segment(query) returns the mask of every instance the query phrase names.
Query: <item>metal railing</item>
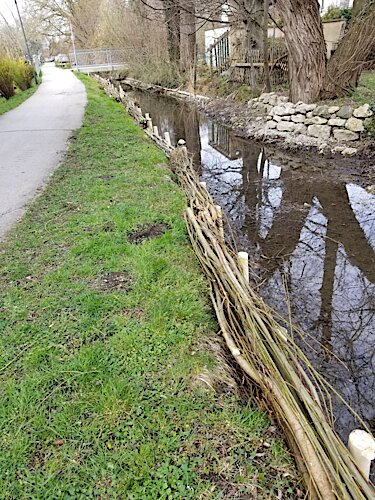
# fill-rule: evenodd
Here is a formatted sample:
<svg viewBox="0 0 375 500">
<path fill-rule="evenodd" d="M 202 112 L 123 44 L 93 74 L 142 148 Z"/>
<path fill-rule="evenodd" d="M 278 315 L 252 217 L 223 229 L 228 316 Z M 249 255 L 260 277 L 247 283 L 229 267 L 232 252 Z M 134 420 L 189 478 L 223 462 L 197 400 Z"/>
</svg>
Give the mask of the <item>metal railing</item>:
<svg viewBox="0 0 375 500">
<path fill-rule="evenodd" d="M 119 66 L 124 66 L 126 62 L 125 52 L 121 49 L 105 48 L 96 49 L 78 50 L 69 54 L 70 63 L 73 68 L 103 67 L 107 67 L 109 68 Z"/>
</svg>

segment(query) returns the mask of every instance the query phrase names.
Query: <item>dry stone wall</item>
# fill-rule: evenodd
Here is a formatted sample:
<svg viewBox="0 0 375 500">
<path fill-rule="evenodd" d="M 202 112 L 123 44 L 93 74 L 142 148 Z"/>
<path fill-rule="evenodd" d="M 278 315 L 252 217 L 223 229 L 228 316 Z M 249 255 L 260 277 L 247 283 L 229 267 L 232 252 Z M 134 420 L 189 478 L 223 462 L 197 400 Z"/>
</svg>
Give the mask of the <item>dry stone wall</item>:
<svg viewBox="0 0 375 500">
<path fill-rule="evenodd" d="M 358 141 L 364 135 L 374 113 L 371 109 L 369 104 L 353 107 L 348 105 L 338 106 L 307 104 L 302 102 L 294 103 L 288 102 L 286 97 L 271 92 L 262 94 L 259 98 L 249 101 L 249 106 L 258 112 L 264 113 L 266 117 L 265 134 L 269 129 L 273 134 L 279 132 L 287 132 L 294 135 L 303 135 L 315 138 L 323 142 L 332 141 L 343 143 Z"/>
</svg>

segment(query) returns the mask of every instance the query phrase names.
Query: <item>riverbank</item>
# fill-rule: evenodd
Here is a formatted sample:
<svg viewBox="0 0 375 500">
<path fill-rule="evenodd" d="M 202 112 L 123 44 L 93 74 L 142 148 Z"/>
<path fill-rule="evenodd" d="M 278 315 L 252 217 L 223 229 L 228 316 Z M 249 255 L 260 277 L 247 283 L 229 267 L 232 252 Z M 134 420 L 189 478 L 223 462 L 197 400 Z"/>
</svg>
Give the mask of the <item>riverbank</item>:
<svg viewBox="0 0 375 500">
<path fill-rule="evenodd" d="M 171 179 L 165 156 L 150 142 L 125 113 L 122 106 L 105 96 L 91 79 L 81 76 L 87 87 L 88 103 L 83 126 L 73 138 L 67 157 L 42 193 L 2 246 L 0 283 L 1 377 L 2 385 L 0 423 L 2 448 L 0 481 L 2 493 L 10 497 L 102 496 L 146 498 L 253 497 L 299 496 L 297 475 L 282 440 L 263 412 L 242 403 L 232 373 L 221 357 L 220 346 L 215 339 L 217 326 L 209 305 L 209 292 L 188 242 L 183 218 L 184 196 Z"/>
<path fill-rule="evenodd" d="M 240 137 L 247 139 L 252 139 L 262 144 L 273 145 L 279 149 L 287 152 L 316 155 L 318 153 L 320 157 L 336 160 L 341 163 L 343 159 L 366 160 L 371 160 L 375 158 L 375 143 L 372 132 L 374 117 L 370 106 L 366 107 L 366 117 L 357 119 L 357 109 L 367 102 L 373 103 L 372 97 L 375 93 L 372 88 L 374 76 L 367 76 L 365 90 L 358 90 L 350 99 L 327 102 L 311 106 L 315 108 L 301 114 L 292 103 L 288 103 L 285 95 L 273 94 L 271 98 L 281 100 L 269 105 L 268 94 L 246 101 L 238 101 L 230 96 L 224 97 L 211 97 L 207 95 L 193 94 L 175 89 L 169 89 L 128 78 L 120 80 L 123 87 L 155 93 L 179 99 L 191 103 L 204 114 L 210 118 L 234 131 Z M 336 116 L 337 110 L 341 111 L 342 107 L 347 114 L 351 121 Z M 273 120 L 273 107 L 282 115 Z M 356 126 L 360 133 L 347 129 L 347 125 L 350 129 Z M 332 119 L 333 126 L 326 124 Z M 332 108 L 329 117 L 327 113 L 329 108 Z M 354 162 L 347 162 L 349 167 Z M 299 120 L 298 124 L 292 120 Z M 374 172 L 370 164 L 370 171 Z M 283 123 L 278 125 L 277 120 Z M 368 129 L 366 133 L 364 126 Z"/>
</svg>

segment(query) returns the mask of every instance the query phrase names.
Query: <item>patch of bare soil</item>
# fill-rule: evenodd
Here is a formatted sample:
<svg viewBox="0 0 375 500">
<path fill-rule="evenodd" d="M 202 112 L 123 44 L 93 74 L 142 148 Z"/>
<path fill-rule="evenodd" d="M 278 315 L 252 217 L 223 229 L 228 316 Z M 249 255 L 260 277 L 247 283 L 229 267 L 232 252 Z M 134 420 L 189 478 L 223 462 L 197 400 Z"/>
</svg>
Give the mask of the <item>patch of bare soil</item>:
<svg viewBox="0 0 375 500">
<path fill-rule="evenodd" d="M 132 275 L 128 272 L 114 272 L 106 273 L 96 278 L 92 284 L 92 287 L 96 290 L 106 292 L 110 292 L 116 290 L 120 291 L 129 292 L 132 288 L 134 281 Z"/>
<path fill-rule="evenodd" d="M 156 223 L 146 223 L 139 226 L 134 232 L 130 233 L 128 237 L 128 241 L 133 244 L 139 244 L 146 240 L 156 238 L 164 234 L 171 227 L 167 224 L 162 222 L 158 222 Z"/>
<path fill-rule="evenodd" d="M 114 178 L 114 176 L 112 175 L 104 175 L 102 176 L 98 176 L 97 179 L 101 180 L 108 181 Z"/>
<path fill-rule="evenodd" d="M 143 309 L 139 307 L 139 308 L 130 309 L 125 309 L 123 310 L 123 314 L 126 318 L 140 320 L 144 318 L 145 314 Z"/>
</svg>

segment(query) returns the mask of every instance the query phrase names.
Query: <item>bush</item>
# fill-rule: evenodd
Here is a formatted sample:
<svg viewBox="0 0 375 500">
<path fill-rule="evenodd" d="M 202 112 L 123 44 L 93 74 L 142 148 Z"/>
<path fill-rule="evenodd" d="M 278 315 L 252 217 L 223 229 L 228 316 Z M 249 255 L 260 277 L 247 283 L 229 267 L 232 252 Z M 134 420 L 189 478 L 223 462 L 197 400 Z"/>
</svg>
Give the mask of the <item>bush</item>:
<svg viewBox="0 0 375 500">
<path fill-rule="evenodd" d="M 34 68 L 30 65 L 26 63 L 21 59 L 18 59 L 14 65 L 14 79 L 17 86 L 20 90 L 24 91 L 31 88 L 33 80 L 34 72 Z"/>
<path fill-rule="evenodd" d="M 0 60 L 0 95 L 6 99 L 8 99 L 13 96 L 15 92 L 14 85 L 14 75 L 15 71 L 14 66 L 14 61 L 9 58 Z"/>
<path fill-rule="evenodd" d="M 6 99 L 8 99 L 15 95 L 15 85 L 22 91 L 29 89 L 32 85 L 34 73 L 34 68 L 20 58 L 16 60 L 9 58 L 0 59 L 0 95 Z"/>
<path fill-rule="evenodd" d="M 341 8 L 337 6 L 333 5 L 332 5 L 328 7 L 327 12 L 321 17 L 325 21 L 330 21 L 343 19 L 349 22 L 351 18 L 352 14 L 352 9 L 350 8 Z"/>
<path fill-rule="evenodd" d="M 141 60 L 137 62 L 133 61 L 130 66 L 129 73 L 130 71 L 131 76 L 144 82 L 170 88 L 176 88 L 186 84 L 187 79 L 187 75 L 182 73 L 176 65 L 171 63 L 167 60 Z"/>
</svg>

